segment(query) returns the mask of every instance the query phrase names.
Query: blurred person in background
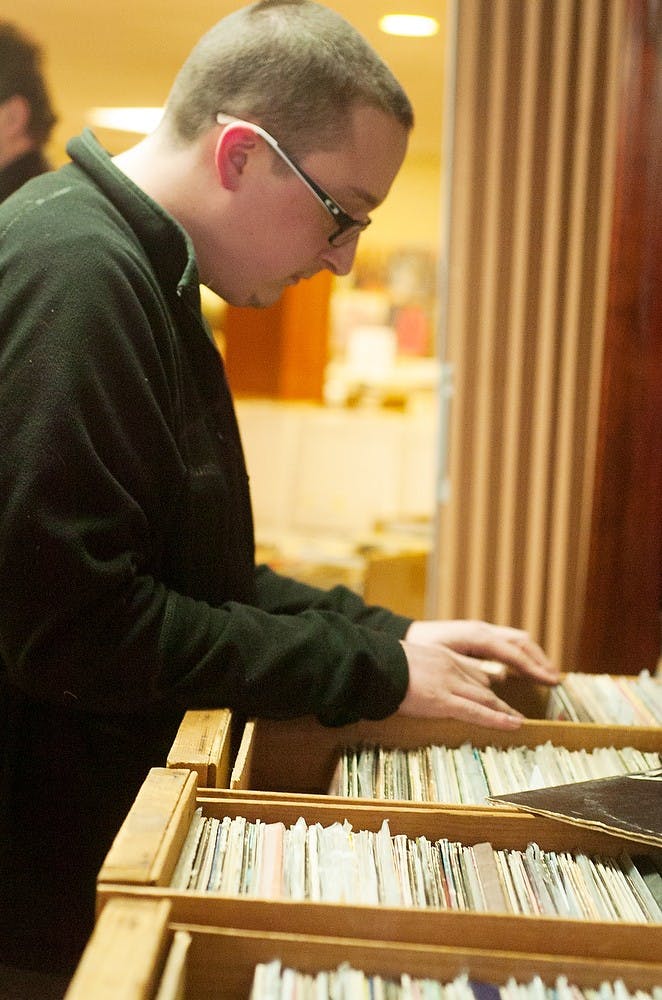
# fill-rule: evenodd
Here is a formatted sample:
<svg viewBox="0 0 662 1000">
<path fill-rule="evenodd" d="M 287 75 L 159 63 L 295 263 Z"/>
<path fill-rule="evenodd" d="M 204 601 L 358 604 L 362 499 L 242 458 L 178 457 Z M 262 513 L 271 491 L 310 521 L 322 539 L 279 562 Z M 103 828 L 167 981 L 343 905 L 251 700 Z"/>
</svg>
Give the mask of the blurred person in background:
<svg viewBox="0 0 662 1000">
<path fill-rule="evenodd" d="M 14 25 L 6 21 L 0 21 L 0 201 L 4 201 L 27 180 L 49 170 L 51 166 L 43 153 L 56 120 L 42 69 L 42 49 Z"/>
</svg>

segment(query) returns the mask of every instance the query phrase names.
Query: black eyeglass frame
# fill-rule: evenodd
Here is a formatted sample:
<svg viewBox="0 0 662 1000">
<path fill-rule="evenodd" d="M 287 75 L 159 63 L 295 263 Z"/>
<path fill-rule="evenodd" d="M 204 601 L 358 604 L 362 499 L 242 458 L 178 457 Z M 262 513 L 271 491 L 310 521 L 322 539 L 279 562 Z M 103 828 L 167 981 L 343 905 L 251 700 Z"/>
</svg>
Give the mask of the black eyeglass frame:
<svg viewBox="0 0 662 1000">
<path fill-rule="evenodd" d="M 329 244 L 335 247 L 343 246 L 359 236 L 371 223 L 372 219 L 357 220 L 344 210 L 332 196 L 311 178 L 265 129 L 255 123 L 242 120 L 220 112 L 216 115 L 218 124 L 228 124 L 237 123 L 248 127 L 262 138 L 280 157 L 309 189 L 338 224 L 338 228 L 328 237 Z"/>
</svg>

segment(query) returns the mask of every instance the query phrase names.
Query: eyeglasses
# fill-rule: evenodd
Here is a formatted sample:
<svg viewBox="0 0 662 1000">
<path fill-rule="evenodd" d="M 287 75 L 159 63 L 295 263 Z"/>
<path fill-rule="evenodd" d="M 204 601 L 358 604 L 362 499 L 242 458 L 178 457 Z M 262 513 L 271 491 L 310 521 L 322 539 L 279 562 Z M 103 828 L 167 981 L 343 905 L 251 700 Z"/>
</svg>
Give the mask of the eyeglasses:
<svg viewBox="0 0 662 1000">
<path fill-rule="evenodd" d="M 231 122 L 236 122 L 248 127 L 262 138 L 281 158 L 310 190 L 336 222 L 338 226 L 328 238 L 328 243 L 335 247 L 340 247 L 350 242 L 370 225 L 371 219 L 358 220 L 351 216 L 287 154 L 273 137 L 265 130 L 257 124 L 232 117 L 221 112 L 217 114 L 217 123 L 224 124 Z"/>
</svg>

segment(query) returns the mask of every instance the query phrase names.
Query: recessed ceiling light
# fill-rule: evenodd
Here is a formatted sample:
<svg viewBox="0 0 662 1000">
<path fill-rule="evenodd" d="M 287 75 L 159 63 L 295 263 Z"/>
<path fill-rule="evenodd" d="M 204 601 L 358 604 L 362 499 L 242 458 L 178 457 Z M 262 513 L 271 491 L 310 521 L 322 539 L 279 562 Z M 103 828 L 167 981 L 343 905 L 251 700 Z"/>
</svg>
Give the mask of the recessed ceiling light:
<svg viewBox="0 0 662 1000">
<path fill-rule="evenodd" d="M 398 14 L 390 14 L 382 17 L 378 23 L 381 30 L 389 34 L 414 37 L 429 37 L 435 35 L 439 29 L 439 22 L 434 18 L 422 15 Z"/>
<path fill-rule="evenodd" d="M 163 107 L 94 107 L 88 110 L 87 116 L 90 123 L 97 126 L 114 130 L 143 134 L 147 134 L 154 130 L 162 117 Z"/>
</svg>

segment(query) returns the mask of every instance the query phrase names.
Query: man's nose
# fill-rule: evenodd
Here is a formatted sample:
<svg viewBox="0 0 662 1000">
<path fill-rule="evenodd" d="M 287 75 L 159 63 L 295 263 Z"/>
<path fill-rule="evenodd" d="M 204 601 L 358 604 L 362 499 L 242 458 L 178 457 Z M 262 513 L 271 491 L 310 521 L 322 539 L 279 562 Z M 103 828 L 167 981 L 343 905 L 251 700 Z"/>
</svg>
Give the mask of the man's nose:
<svg viewBox="0 0 662 1000">
<path fill-rule="evenodd" d="M 339 276 L 347 275 L 352 269 L 357 248 L 359 233 L 355 238 L 338 247 L 328 244 L 321 256 L 325 267 L 333 273 Z"/>
</svg>

